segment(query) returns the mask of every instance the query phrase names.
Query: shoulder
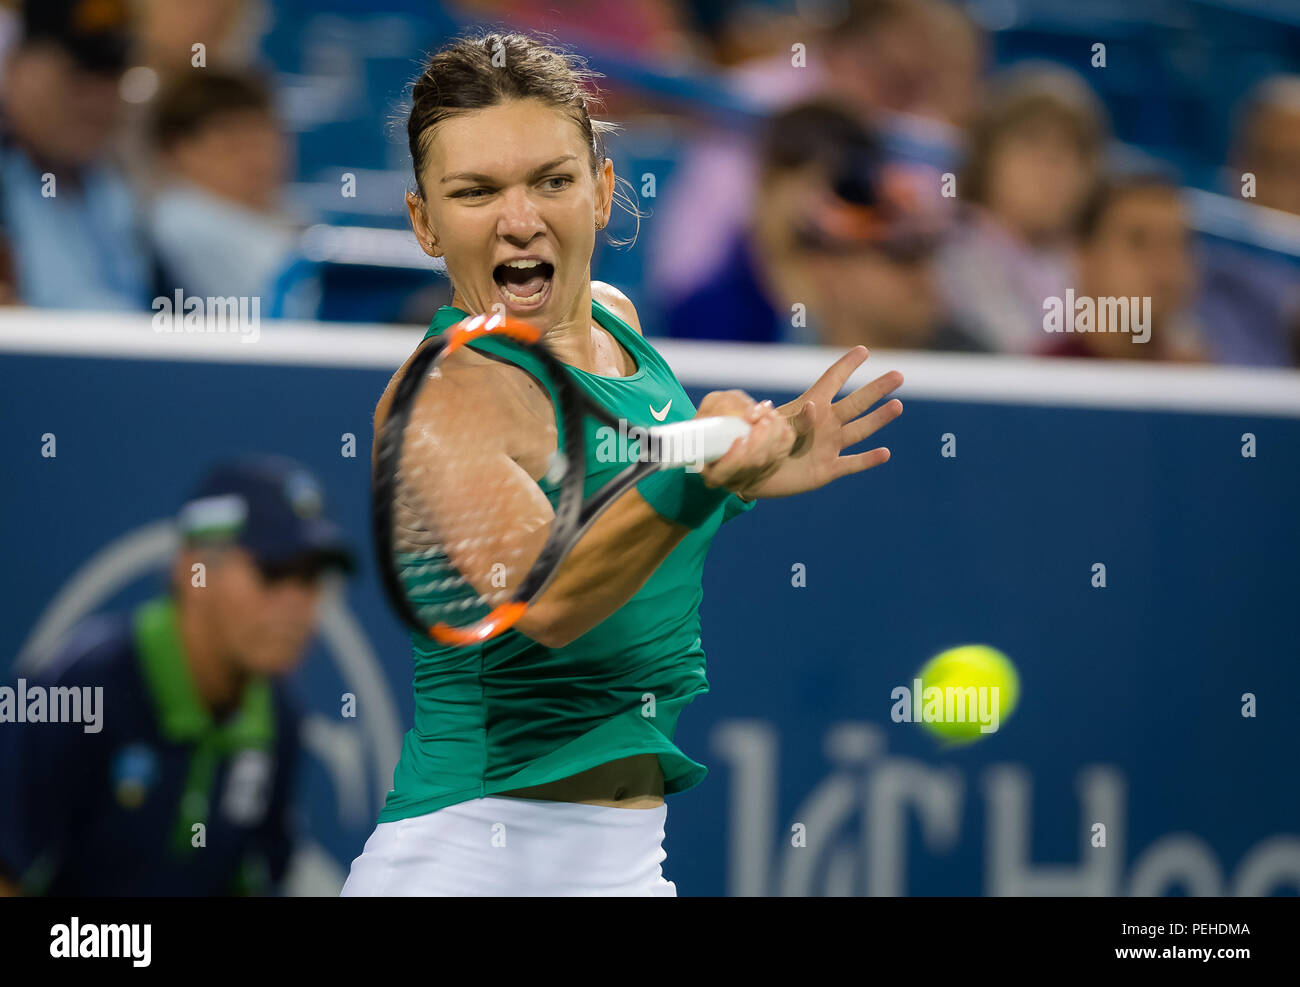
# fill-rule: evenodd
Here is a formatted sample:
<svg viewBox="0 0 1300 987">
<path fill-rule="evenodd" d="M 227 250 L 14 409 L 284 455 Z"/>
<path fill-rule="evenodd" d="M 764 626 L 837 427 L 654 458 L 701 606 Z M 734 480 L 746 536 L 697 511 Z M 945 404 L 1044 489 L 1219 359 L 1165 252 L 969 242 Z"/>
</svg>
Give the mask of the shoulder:
<svg viewBox="0 0 1300 987">
<path fill-rule="evenodd" d="M 627 295 L 614 286 L 607 283 L 593 280 L 591 283 L 592 297 L 606 307 L 639 334 L 643 333 L 635 307 Z"/>
<path fill-rule="evenodd" d="M 502 387 L 512 368 L 483 356 L 469 347 L 463 347 L 447 359 L 442 369 L 444 386 L 437 388 L 421 388 L 415 406 L 416 414 L 421 409 L 428 409 L 437 404 L 439 396 L 449 396 L 454 392 L 459 400 L 456 404 L 463 404 L 465 399 L 489 398 Z M 412 354 L 394 374 L 378 400 L 373 417 L 373 423 L 376 435 L 382 430 L 398 386 L 408 373 L 411 364 L 422 349 L 431 343 L 432 337 L 421 342 Z"/>
<path fill-rule="evenodd" d="M 94 615 L 76 625 L 30 678 L 51 685 L 68 685 L 88 681 L 102 682 L 108 678 L 118 678 L 124 673 L 134 670 L 135 648 L 132 620 L 128 614 Z"/>
<path fill-rule="evenodd" d="M 467 346 L 454 352 L 441 367 L 438 387 L 421 386 L 411 400 L 407 428 L 441 437 L 439 442 L 423 444 L 422 455 L 436 459 L 473 454 L 479 456 L 497 451 L 514 453 L 531 446 L 555 424 L 550 400 L 540 384 L 521 367 L 499 359 L 489 358 Z M 383 435 L 398 384 L 409 372 L 409 359 L 390 381 L 375 410 L 372 468 L 378 465 Z"/>
</svg>

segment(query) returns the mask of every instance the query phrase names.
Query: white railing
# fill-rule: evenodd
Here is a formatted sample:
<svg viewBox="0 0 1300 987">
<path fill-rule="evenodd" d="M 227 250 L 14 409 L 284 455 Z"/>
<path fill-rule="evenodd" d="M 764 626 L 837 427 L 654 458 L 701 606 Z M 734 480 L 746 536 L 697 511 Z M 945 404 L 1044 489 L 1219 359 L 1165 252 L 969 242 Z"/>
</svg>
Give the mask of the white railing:
<svg viewBox="0 0 1300 987">
<path fill-rule="evenodd" d="M 1134 362 L 876 350 L 850 382 L 855 385 L 889 369 L 899 369 L 907 379 L 898 396 L 918 399 L 1121 409 L 1162 409 L 1192 412 L 1300 417 L 1300 371 L 1191 365 L 1150 365 Z M 83 358 L 259 363 L 396 370 L 423 337 L 424 327 L 262 320 L 255 339 L 234 334 L 155 332 L 149 315 L 0 308 L 0 382 L 3 378 L 6 354 L 38 354 Z M 708 388 L 740 387 L 756 395 L 798 393 L 811 384 L 843 351 L 828 348 L 679 341 L 652 339 L 684 386 Z"/>
</svg>

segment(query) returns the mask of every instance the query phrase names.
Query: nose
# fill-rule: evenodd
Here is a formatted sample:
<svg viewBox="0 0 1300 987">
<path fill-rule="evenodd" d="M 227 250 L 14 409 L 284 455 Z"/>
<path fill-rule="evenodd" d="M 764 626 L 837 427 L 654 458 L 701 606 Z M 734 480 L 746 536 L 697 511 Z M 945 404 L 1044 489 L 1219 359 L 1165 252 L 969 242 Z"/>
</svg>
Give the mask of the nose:
<svg viewBox="0 0 1300 987">
<path fill-rule="evenodd" d="M 508 189 L 502 198 L 502 209 L 498 219 L 497 232 L 499 236 L 520 247 L 527 246 L 535 236 L 544 231 L 545 227 L 537 207 L 525 188 L 516 186 Z"/>
</svg>

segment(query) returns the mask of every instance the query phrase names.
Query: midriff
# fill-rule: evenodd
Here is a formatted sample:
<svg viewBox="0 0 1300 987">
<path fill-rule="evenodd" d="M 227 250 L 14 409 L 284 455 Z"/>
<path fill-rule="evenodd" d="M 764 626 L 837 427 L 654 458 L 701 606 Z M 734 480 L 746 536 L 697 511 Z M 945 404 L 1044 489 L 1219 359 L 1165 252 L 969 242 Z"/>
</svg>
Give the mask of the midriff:
<svg viewBox="0 0 1300 987">
<path fill-rule="evenodd" d="M 571 776 L 548 783 L 497 793 L 496 797 L 521 798 L 579 803 L 633 809 L 649 809 L 664 804 L 664 780 L 657 754 L 638 754 L 608 762 Z"/>
</svg>

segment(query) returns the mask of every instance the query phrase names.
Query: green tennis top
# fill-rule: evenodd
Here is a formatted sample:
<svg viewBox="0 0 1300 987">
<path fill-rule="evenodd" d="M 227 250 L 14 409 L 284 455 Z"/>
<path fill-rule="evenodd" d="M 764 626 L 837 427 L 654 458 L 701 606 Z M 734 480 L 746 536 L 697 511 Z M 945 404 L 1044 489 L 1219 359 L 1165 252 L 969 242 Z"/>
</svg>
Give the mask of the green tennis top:
<svg viewBox="0 0 1300 987">
<path fill-rule="evenodd" d="M 672 740 L 680 712 L 694 697 L 708 691 L 699 612 L 704 562 L 711 539 L 722 523 L 755 506 L 732 494 L 702 526 L 691 530 L 634 596 L 602 622 L 564 647 L 548 648 L 514 630 L 472 647 L 450 648 L 413 632 L 414 725 L 407 734 L 379 822 L 406 818 L 479 797 L 558 780 L 622 757 L 650 753 L 658 755 L 668 795 L 691 788 L 703 779 L 708 769 L 682 752 Z M 619 379 L 567 368 L 578 385 L 615 417 L 644 427 L 692 418 L 696 410 L 671 369 L 651 344 L 599 302 L 593 301 L 592 315 L 635 359 L 637 371 Z M 599 453 L 602 436 L 594 419 L 586 419 L 586 494 L 600 488 L 626 465 L 626 458 Z M 507 340 L 483 338 L 470 346 L 515 364 L 545 383 L 546 376 L 527 349 Z M 469 314 L 449 305 L 438 311 L 425 338 L 443 332 Z M 558 484 L 539 483 L 554 505 L 558 500 Z"/>
</svg>

